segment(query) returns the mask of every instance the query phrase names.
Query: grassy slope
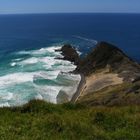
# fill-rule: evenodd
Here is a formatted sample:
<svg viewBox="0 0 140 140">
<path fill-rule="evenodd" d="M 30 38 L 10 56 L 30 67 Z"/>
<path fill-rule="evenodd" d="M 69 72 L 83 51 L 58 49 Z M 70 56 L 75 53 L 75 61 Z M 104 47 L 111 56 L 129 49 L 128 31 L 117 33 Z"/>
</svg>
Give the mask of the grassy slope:
<svg viewBox="0 0 140 140">
<path fill-rule="evenodd" d="M 10 108 L 12 109 L 6 108 L 0 109 L 0 140 L 32 140 L 78 140 L 76 139 L 83 140 L 140 140 L 140 106 L 118 107 L 87 107 L 79 104 L 75 105 L 70 104 L 56 105 L 51 104 L 41 101 L 32 101 L 26 105 L 22 107 L 14 108 Z"/>
</svg>

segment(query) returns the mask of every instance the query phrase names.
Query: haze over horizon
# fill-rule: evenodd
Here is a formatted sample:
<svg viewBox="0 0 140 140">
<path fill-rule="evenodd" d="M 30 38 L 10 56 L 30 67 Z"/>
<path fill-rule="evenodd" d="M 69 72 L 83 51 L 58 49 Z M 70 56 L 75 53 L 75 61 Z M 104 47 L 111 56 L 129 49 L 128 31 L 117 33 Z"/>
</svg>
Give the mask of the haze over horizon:
<svg viewBox="0 0 140 140">
<path fill-rule="evenodd" d="M 136 0 L 120 0 L 116 1 L 110 0 L 102 1 L 104 0 L 83 0 L 77 1 L 73 0 L 69 1 L 63 0 L 39 0 L 41 1 L 35 0 L 29 0 L 31 1 L 26 0 L 22 1 L 23 0 L 11 0 L 13 1 L 5 0 L 0 0 L 0 14 L 23 14 L 30 13 L 28 14 L 35 13 L 140 13 L 140 1 Z"/>
</svg>

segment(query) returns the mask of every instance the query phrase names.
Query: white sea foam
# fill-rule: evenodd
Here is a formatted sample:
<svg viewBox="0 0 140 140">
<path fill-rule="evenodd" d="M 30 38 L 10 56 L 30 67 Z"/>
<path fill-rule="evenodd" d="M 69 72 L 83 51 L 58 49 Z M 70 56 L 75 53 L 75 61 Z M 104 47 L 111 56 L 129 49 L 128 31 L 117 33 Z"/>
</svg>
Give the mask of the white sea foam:
<svg viewBox="0 0 140 140">
<path fill-rule="evenodd" d="M 38 62 L 38 58 L 32 57 L 30 58 L 22 61 L 18 64 L 26 65 L 30 64 L 34 64 Z"/>
<path fill-rule="evenodd" d="M 10 85 L 13 85 L 21 83 L 28 82 L 28 81 L 33 82 L 33 73 L 12 73 L 14 74 L 10 74 L 3 76 L 0 77 L 0 88 L 3 87 Z"/>
<path fill-rule="evenodd" d="M 72 98 L 72 97 L 76 91 L 80 82 L 81 78 L 81 76 L 79 75 L 72 75 L 64 74 L 63 77 L 64 75 L 65 83 L 67 85 L 63 85 L 63 87 L 60 92 L 67 94 L 69 102 Z"/>
<path fill-rule="evenodd" d="M 16 64 L 21 65 L 26 65 L 40 63 L 40 62 L 45 64 L 43 65 L 47 67 L 47 68 L 51 68 L 52 66 L 53 65 L 59 63 L 60 63 L 63 61 L 61 60 L 54 59 L 57 57 L 61 58 L 63 57 L 60 52 L 56 52 L 55 49 L 59 49 L 62 47 L 58 46 L 51 46 L 53 47 L 43 48 L 42 48 L 38 50 L 22 51 L 21 51 L 16 54 L 30 54 L 31 56 L 31 58 L 24 59 L 23 61 L 20 61 Z M 17 62 L 15 62 L 15 61 L 11 63 L 13 64 Z M 51 55 L 51 56 L 48 55 L 52 54 Z M 44 56 L 45 55 L 47 56 Z"/>
<path fill-rule="evenodd" d="M 20 61 L 24 58 L 16 58 L 18 59 L 13 59 L 13 61 Z"/>
<path fill-rule="evenodd" d="M 45 54 L 47 52 L 47 48 L 42 48 L 38 50 L 31 51 L 31 54 L 35 54 L 36 55 L 41 54 Z"/>
<path fill-rule="evenodd" d="M 36 86 L 37 88 L 38 93 L 42 96 L 44 100 L 49 101 L 47 102 L 57 103 L 56 98 L 59 92 L 62 88 L 63 87 L 57 86 L 49 86 L 45 85 L 47 86 Z"/>
<path fill-rule="evenodd" d="M 0 103 L 0 107 L 10 107 L 9 103 L 7 102 L 3 103 Z"/>
<path fill-rule="evenodd" d="M 28 54 L 35 56 L 34 55 L 36 56 L 37 55 L 43 55 L 47 53 L 52 53 L 56 55 L 60 55 L 60 53 L 55 51 L 57 49 L 59 49 L 63 46 L 51 46 L 53 47 L 42 48 L 37 50 L 33 50 L 25 51 L 26 50 L 22 51 L 21 51 L 15 54 L 23 55 Z"/>
<path fill-rule="evenodd" d="M 76 50 L 80 57 L 81 54 L 82 56 L 82 51 L 81 53 L 78 49 Z"/>
<path fill-rule="evenodd" d="M 55 64 L 57 60 L 55 60 L 55 57 L 43 57 L 39 59 L 39 61 L 49 65 L 51 66 Z"/>
<path fill-rule="evenodd" d="M 59 66 L 58 67 L 57 65 L 56 70 L 60 70 L 62 72 L 69 72 L 75 70 L 76 66 L 72 65 L 67 66 L 61 65 Z"/>
<path fill-rule="evenodd" d="M 12 66 L 13 67 L 17 65 L 16 62 L 13 62 L 9 64 Z"/>
<path fill-rule="evenodd" d="M 71 64 L 71 62 L 63 60 L 57 59 L 54 58 L 56 57 L 51 57 L 45 56 L 47 57 L 32 57 L 24 60 L 17 63 L 15 64 L 18 65 L 23 65 L 21 66 L 33 64 L 38 64 L 42 63 L 42 66 L 47 69 L 51 69 L 52 67 L 56 65 L 57 66 L 53 69 L 51 70 L 61 70 L 62 72 L 66 72 L 73 71 L 76 67 L 75 65 Z"/>
<path fill-rule="evenodd" d="M 32 53 L 30 54 L 46 54 L 48 52 L 52 53 L 56 53 L 55 50 L 56 49 L 60 49 L 62 47 L 58 46 L 51 46 L 53 47 L 42 48 L 38 50 L 29 51 Z"/>
<path fill-rule="evenodd" d="M 55 50 L 60 49 L 63 47 L 61 46 L 51 46 L 53 47 L 49 47 L 46 49 L 50 52 L 55 52 L 56 54 Z"/>
<path fill-rule="evenodd" d="M 73 75 L 66 72 L 72 71 L 77 67 L 68 61 L 58 59 L 54 59 L 57 57 L 61 57 L 63 56 L 59 52 L 55 52 L 55 49 L 59 49 L 62 47 L 56 46 L 58 47 L 53 47 L 38 49 L 40 50 L 21 51 L 16 54 L 28 54 L 31 56 L 27 58 L 25 58 L 13 59 L 10 64 L 10 65 L 15 68 L 15 72 L 10 74 L 4 75 L 0 77 L 0 101 L 2 100 L 0 107 L 6 106 L 10 106 L 11 104 L 9 101 L 11 101 L 12 99 L 12 105 L 20 105 L 24 103 L 28 102 L 28 98 L 31 99 L 36 99 L 45 100 L 54 103 L 56 103 L 56 98 L 58 94 L 61 90 L 65 91 L 69 97 L 70 99 L 75 92 L 77 87 L 80 80 L 80 76 L 78 75 Z M 45 86 L 35 84 L 34 80 L 38 80 L 36 79 L 42 79 L 55 80 L 61 83 L 61 87 L 60 85 L 52 86 L 46 84 Z M 34 64 L 33 68 L 33 72 L 29 72 L 27 71 L 27 67 L 24 67 L 25 66 L 31 65 Z M 29 84 L 35 88 L 33 89 L 35 93 L 26 87 L 26 82 L 30 82 Z M 41 70 L 39 69 L 38 71 L 38 66 L 42 65 L 41 66 L 43 67 L 40 68 L 45 68 Z M 22 67 L 15 67 L 13 66 L 19 65 L 24 66 Z M 20 87 L 20 86 L 25 88 L 26 89 L 16 89 Z M 31 96 L 29 95 L 30 93 L 31 91 Z M 65 72 L 67 73 L 62 73 Z"/>
<path fill-rule="evenodd" d="M 61 71 L 42 71 L 34 73 L 34 77 L 33 75 L 34 79 L 34 80 L 40 77 L 40 78 L 47 79 L 51 80 L 56 79 L 60 72 Z"/>
<path fill-rule="evenodd" d="M 39 94 L 38 93 L 35 97 L 36 100 L 43 100 L 43 97 Z"/>
<path fill-rule="evenodd" d="M 69 82 L 69 85 L 65 86 L 61 85 L 63 86 L 47 86 L 49 85 L 43 86 L 36 86 L 38 93 L 42 96 L 44 100 L 49 101 L 47 102 L 57 103 L 57 96 L 61 90 L 65 92 L 69 97 L 69 101 L 72 97 L 72 96 L 76 91 L 79 84 L 81 78 L 80 75 L 73 75 L 69 76 L 69 74 L 63 74 L 66 76 L 65 79 L 67 76 L 67 80 L 71 82 Z"/>
<path fill-rule="evenodd" d="M 43 63 L 45 63 L 41 65 L 45 67 L 48 69 L 52 67 L 52 65 L 56 64 L 55 63 L 55 60 L 53 58 L 49 57 L 48 58 L 46 57 L 39 57 L 41 58 L 36 57 L 33 57 L 29 58 L 19 62 L 14 62 L 10 63 L 11 66 L 18 65 L 24 66 L 28 65 L 32 65 L 35 64 L 33 65 Z"/>
<path fill-rule="evenodd" d="M 55 64 L 55 60 L 54 57 L 30 57 L 32 58 L 28 58 L 24 60 L 17 63 L 17 65 L 22 65 L 22 66 L 26 65 L 30 65 L 40 63 L 45 63 L 43 64 L 49 67 L 47 68 L 51 68 L 51 66 Z"/>
<path fill-rule="evenodd" d="M 61 71 L 55 70 L 57 71 L 48 71 L 47 74 L 47 76 L 48 74 L 47 79 L 56 79 L 60 72 Z M 45 77 L 45 75 L 42 76 Z"/>
<path fill-rule="evenodd" d="M 41 77 L 45 79 L 51 79 L 49 80 L 56 79 L 60 72 L 61 71 L 39 71 L 37 72 L 26 72 L 16 73 L 10 74 L 3 76 L 0 77 L 0 88 L 3 87 L 11 85 L 12 85 L 28 82 L 33 82 L 34 78 L 36 79 L 37 77 Z"/>
<path fill-rule="evenodd" d="M 9 92 L 4 92 L 6 93 L 0 94 L 0 99 L 7 100 L 11 100 L 13 97 L 13 93 Z"/>
</svg>

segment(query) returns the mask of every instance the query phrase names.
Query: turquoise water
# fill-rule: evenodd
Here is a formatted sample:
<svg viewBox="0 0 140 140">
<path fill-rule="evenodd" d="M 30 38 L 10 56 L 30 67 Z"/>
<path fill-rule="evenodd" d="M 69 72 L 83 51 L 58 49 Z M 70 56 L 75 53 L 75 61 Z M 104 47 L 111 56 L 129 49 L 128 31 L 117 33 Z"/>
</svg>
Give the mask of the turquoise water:
<svg viewBox="0 0 140 140">
<path fill-rule="evenodd" d="M 9 55 L 12 59 L 7 63 L 1 67 L 3 72 L 0 77 L 0 106 L 10 106 L 21 105 L 27 103 L 29 100 L 34 99 L 39 99 L 49 101 L 47 102 L 57 103 L 57 95 L 61 92 L 65 92 L 69 97 L 69 101 L 74 93 L 75 93 L 80 80 L 80 75 L 75 75 L 67 73 L 70 71 L 73 71 L 76 67 L 68 61 L 60 60 L 54 58 L 59 57 L 64 57 L 59 53 L 61 52 L 55 52 L 55 49 L 59 49 L 62 47 L 60 46 L 50 46 L 52 47 L 43 48 L 35 50 L 14 52 Z M 12 56 L 16 56 L 16 59 L 12 57 Z"/>
<path fill-rule="evenodd" d="M 76 47 L 78 51 L 80 51 L 82 56 L 86 54 L 93 48 L 94 48 L 97 41 L 107 41 L 112 43 L 119 47 L 131 57 L 139 62 L 140 62 L 140 14 L 35 14 L 31 15 L 0 15 L 0 106 L 10 106 L 21 105 L 26 103 L 32 99 L 40 99 L 55 103 L 57 102 L 56 96 L 60 93 L 66 93 L 70 100 L 77 87 L 80 80 L 80 75 L 71 75 L 67 72 L 74 70 L 76 66 L 67 61 L 60 60 L 56 60 L 55 57 L 62 57 L 60 53 L 53 51 L 56 49 L 62 47 L 62 44 L 69 43 Z"/>
</svg>

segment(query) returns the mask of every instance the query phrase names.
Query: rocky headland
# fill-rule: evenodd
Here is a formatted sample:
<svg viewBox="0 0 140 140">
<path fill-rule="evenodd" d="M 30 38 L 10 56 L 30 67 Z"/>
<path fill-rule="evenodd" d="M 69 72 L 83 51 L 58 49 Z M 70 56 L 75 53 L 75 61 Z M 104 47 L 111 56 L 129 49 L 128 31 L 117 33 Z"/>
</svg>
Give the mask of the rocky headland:
<svg viewBox="0 0 140 140">
<path fill-rule="evenodd" d="M 71 101 L 75 103 L 81 103 L 91 105 L 117 105 L 136 104 L 140 104 L 140 65 L 127 56 L 124 52 L 117 47 L 113 45 L 106 42 L 101 42 L 96 45 L 96 46 L 90 53 L 83 58 L 81 59 L 75 48 L 74 48 L 70 45 L 64 45 L 61 50 L 57 50 L 57 51 L 61 51 L 64 58 L 62 59 L 70 61 L 76 65 L 78 66 L 74 72 L 74 73 L 81 74 L 82 79 L 79 85 L 79 87 L 77 91 L 73 97 Z"/>
<path fill-rule="evenodd" d="M 65 45 L 60 49 L 58 50 L 54 50 L 62 53 L 61 54 L 65 57 L 61 58 L 56 58 L 59 59 L 67 60 L 75 64 L 76 65 L 78 65 L 80 61 L 80 59 L 79 55 L 74 47 L 73 47 L 69 44 L 67 44 Z"/>
</svg>

